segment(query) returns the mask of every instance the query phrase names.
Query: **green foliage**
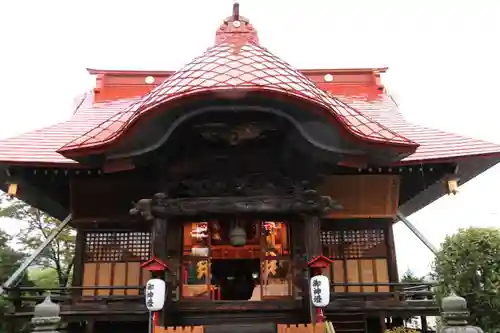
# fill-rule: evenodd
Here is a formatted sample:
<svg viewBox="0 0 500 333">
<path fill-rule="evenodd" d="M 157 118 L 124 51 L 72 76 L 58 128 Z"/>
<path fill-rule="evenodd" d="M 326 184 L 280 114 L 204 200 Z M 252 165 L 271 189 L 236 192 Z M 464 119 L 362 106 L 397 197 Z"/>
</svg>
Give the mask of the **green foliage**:
<svg viewBox="0 0 500 333">
<path fill-rule="evenodd" d="M 417 330 L 403 327 L 393 327 L 395 328 L 385 330 L 385 332 L 383 333 L 420 333 Z"/>
<path fill-rule="evenodd" d="M 467 299 L 472 318 L 476 324 L 486 331 L 491 331 L 500 328 L 500 291 L 500 229 L 494 228 L 469 228 L 459 230 L 456 234 L 446 237 L 434 262 L 434 277 L 439 281 L 440 285 L 438 292 L 441 297 L 449 293 L 451 288 L 461 296 Z"/>
<path fill-rule="evenodd" d="M 24 226 L 16 237 L 17 242 L 23 247 L 23 251 L 28 253 L 33 251 L 39 247 L 62 222 L 25 203 L 14 198 L 10 198 L 3 193 L 0 197 L 0 217 L 6 217 L 22 221 Z M 70 276 L 73 266 L 73 261 L 75 246 L 75 232 L 70 228 L 65 228 L 59 235 L 41 254 L 37 260 L 37 264 L 47 268 L 53 268 L 56 272 L 59 286 L 66 286 L 70 280 Z"/>
<path fill-rule="evenodd" d="M 16 251 L 9 246 L 9 242 L 12 240 L 11 236 L 6 233 L 2 230 L 0 230 L 0 282 L 4 282 L 10 276 L 17 266 L 19 262 L 24 256 L 22 253 Z"/>
<path fill-rule="evenodd" d="M 0 333 L 6 332 L 5 331 L 6 327 L 5 329 L 4 322 L 5 322 L 4 317 L 3 319 L 5 313 L 10 305 L 1 295 L 0 297 Z"/>
<path fill-rule="evenodd" d="M 401 282 L 406 283 L 404 282 L 410 283 L 416 282 L 414 283 L 416 283 L 425 281 L 425 277 L 419 277 L 414 274 L 414 272 L 409 269 L 408 269 L 401 278 Z"/>
<path fill-rule="evenodd" d="M 28 273 L 29 278 L 33 283 L 36 287 L 41 288 L 47 289 L 54 288 L 59 288 L 59 281 L 57 271 L 53 268 L 38 268 L 38 267 L 30 270 Z"/>
<path fill-rule="evenodd" d="M 16 251 L 10 247 L 9 242 L 13 239 L 6 233 L 0 229 L 0 286 L 11 275 L 18 265 L 20 261 L 24 258 L 24 254 Z M 2 318 L 10 305 L 1 295 L 0 298 L 0 333 L 5 328 L 3 323 L 6 321 Z M 21 282 L 21 284 L 27 285 L 29 282 L 25 276 Z"/>
</svg>

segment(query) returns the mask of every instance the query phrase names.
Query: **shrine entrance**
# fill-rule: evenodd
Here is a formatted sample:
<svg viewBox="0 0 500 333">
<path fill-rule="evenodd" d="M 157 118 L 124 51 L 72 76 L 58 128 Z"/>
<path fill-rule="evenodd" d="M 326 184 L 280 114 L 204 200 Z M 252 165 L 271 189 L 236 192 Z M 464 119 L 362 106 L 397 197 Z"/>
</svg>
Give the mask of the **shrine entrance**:
<svg viewBox="0 0 500 333">
<path fill-rule="evenodd" d="M 293 275 L 289 247 L 289 236 L 286 223 L 281 221 L 265 221 L 220 219 L 200 222 L 185 222 L 184 227 L 183 286 L 182 290 L 184 298 L 200 300 L 233 300 L 260 301 L 266 299 L 292 298 L 293 294 L 292 279 Z"/>
<path fill-rule="evenodd" d="M 260 260 L 256 259 L 216 259 L 211 261 L 211 268 L 212 284 L 220 287 L 220 300 L 250 300 L 256 286 L 260 285 L 259 280 Z"/>
</svg>

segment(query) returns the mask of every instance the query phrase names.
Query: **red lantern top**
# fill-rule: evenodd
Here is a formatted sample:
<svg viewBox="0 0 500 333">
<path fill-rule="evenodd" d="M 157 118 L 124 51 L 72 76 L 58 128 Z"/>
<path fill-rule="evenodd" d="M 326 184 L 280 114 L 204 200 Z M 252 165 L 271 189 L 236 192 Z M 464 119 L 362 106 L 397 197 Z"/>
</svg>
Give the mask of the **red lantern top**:
<svg viewBox="0 0 500 333">
<path fill-rule="evenodd" d="M 151 272 L 164 272 L 162 271 L 168 270 L 168 265 L 159 259 L 158 259 L 154 257 L 149 260 L 148 261 L 141 264 L 141 268 Z"/>
<path fill-rule="evenodd" d="M 322 269 L 327 267 L 331 265 L 334 261 L 327 257 L 322 255 L 321 255 L 313 257 L 311 260 L 308 261 L 308 267 L 311 268 L 320 268 Z"/>
</svg>

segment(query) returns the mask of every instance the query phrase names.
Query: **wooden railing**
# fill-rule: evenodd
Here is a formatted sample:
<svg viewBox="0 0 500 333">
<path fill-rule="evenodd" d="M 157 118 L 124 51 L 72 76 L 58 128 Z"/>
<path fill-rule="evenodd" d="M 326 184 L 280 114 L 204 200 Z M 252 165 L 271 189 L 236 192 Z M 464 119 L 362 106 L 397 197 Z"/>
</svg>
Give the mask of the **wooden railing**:
<svg viewBox="0 0 500 333">
<path fill-rule="evenodd" d="M 16 311 L 36 304 L 44 300 L 49 293 L 53 301 L 63 305 L 73 305 L 82 302 L 122 302 L 143 301 L 144 286 L 104 286 L 82 287 L 73 286 L 71 287 L 50 288 L 28 287 L 20 287 L 8 289 L 6 299 L 12 302 Z M 85 291 L 95 291 L 96 295 L 88 296 L 83 295 Z M 111 294 L 99 295 L 99 290 L 111 291 Z M 120 291 L 120 295 L 113 295 L 112 291 Z M 127 291 L 133 291 L 133 295 L 127 295 Z"/>
<path fill-rule="evenodd" d="M 54 302 L 61 304 L 64 308 L 76 311 L 81 307 L 87 309 L 89 303 L 104 303 L 110 305 L 120 305 L 135 304 L 134 309 L 142 309 L 143 301 L 144 286 L 98 286 L 94 287 L 76 287 L 54 288 L 21 287 L 8 290 L 7 299 L 13 303 L 16 312 L 23 312 L 30 311 L 36 303 L 41 302 L 49 292 Z M 433 290 L 435 283 L 332 283 L 332 291 L 337 287 L 360 287 L 369 286 L 374 287 L 383 286 L 389 289 L 389 292 L 331 292 L 330 304 L 327 309 L 335 309 L 340 308 L 344 310 L 356 307 L 360 309 L 372 307 L 385 307 L 391 308 L 399 307 L 407 309 L 418 308 L 430 311 L 434 311 L 437 307 Z M 215 301 L 219 303 L 219 311 L 231 310 L 231 303 L 237 303 L 240 309 L 244 301 L 233 302 L 229 301 Z M 185 300 L 178 302 L 178 310 L 182 311 Z M 100 296 L 98 290 L 106 290 L 112 292 Z M 85 296 L 90 291 L 95 291 L 93 296 Z M 258 307 L 260 302 L 249 302 Z M 113 291 L 119 291 L 119 295 L 114 295 Z M 129 289 L 133 295 L 126 295 Z"/>
<path fill-rule="evenodd" d="M 339 289 L 334 287 L 384 287 L 391 291 L 385 292 L 331 292 L 329 309 L 356 310 L 385 309 L 394 310 L 418 311 L 438 314 L 439 309 L 434 289 L 437 283 L 431 282 L 404 282 L 402 283 L 332 283 L 332 290 Z"/>
<path fill-rule="evenodd" d="M 351 283 L 338 283 L 332 282 L 331 284 L 332 290 L 338 290 L 338 287 L 342 287 L 348 290 L 353 287 L 357 287 L 361 289 L 364 287 L 378 288 L 379 287 L 389 288 L 390 292 L 359 292 L 355 291 L 341 292 L 331 292 L 335 297 L 352 295 L 354 297 L 361 295 L 359 294 L 380 295 L 388 295 L 397 296 L 400 300 L 421 299 L 427 297 L 432 297 L 436 294 L 431 290 L 436 286 L 436 282 L 387 282 Z"/>
</svg>

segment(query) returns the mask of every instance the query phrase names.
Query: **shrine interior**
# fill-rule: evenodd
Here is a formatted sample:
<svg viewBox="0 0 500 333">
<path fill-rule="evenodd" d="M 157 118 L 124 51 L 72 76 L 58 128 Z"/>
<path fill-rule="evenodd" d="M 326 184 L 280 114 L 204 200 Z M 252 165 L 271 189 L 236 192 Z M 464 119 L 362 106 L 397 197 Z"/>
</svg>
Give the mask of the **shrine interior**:
<svg viewBox="0 0 500 333">
<path fill-rule="evenodd" d="M 288 282 L 288 278 L 292 275 L 290 263 L 289 241 L 285 222 L 257 221 L 253 219 L 234 220 L 227 217 L 206 222 L 188 222 L 184 224 L 184 261 L 182 297 L 200 300 L 235 300 L 258 301 L 271 298 L 291 297 L 291 286 Z"/>
</svg>

